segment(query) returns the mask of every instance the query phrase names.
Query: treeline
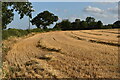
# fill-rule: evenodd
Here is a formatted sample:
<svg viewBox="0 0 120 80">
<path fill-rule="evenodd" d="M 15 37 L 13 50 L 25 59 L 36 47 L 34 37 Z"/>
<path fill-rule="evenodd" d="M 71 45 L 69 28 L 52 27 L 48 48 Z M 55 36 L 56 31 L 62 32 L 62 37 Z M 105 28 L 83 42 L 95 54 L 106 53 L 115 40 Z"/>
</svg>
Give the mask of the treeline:
<svg viewBox="0 0 120 80">
<path fill-rule="evenodd" d="M 95 18 L 91 17 L 87 17 L 85 21 L 83 19 L 82 21 L 79 19 L 75 19 L 75 21 L 73 22 L 71 22 L 67 19 L 60 21 L 62 22 L 56 23 L 56 26 L 55 24 L 54 29 L 68 30 L 83 30 L 96 29 L 109 29 L 116 28 L 120 28 L 120 21 L 117 21 L 112 24 L 104 25 L 103 25 L 102 21 L 95 21 Z"/>
<path fill-rule="evenodd" d="M 56 24 L 53 28 L 53 29 L 68 30 L 82 30 L 97 29 L 109 29 L 116 28 L 120 28 L 120 21 L 117 21 L 112 24 L 104 25 L 103 25 L 102 21 L 98 20 L 100 21 L 96 21 L 94 17 L 87 17 L 86 19 L 81 21 L 80 19 L 75 19 L 75 21 L 73 22 L 71 22 L 67 19 L 60 21 L 62 22 L 56 23 Z M 40 13 L 31 20 L 32 25 L 36 25 L 37 28 L 46 29 L 47 29 L 47 26 L 51 25 L 49 24 L 53 24 L 53 23 L 58 21 L 58 16 L 57 16 L 52 13 L 48 11 L 44 11 Z"/>
<path fill-rule="evenodd" d="M 39 13 L 34 17 L 32 19 L 32 12 L 34 12 L 34 10 L 32 4 L 29 2 L 19 2 L 21 3 L 13 2 L 11 3 L 7 2 L 3 2 L 2 5 L 2 29 L 4 30 L 6 29 L 8 24 L 12 22 L 14 18 L 14 11 L 15 11 L 20 15 L 20 19 L 21 19 L 25 16 L 28 16 L 30 19 L 31 24 L 36 26 L 38 28 L 43 29 L 47 29 L 48 27 L 49 26 L 55 22 L 57 22 L 59 19 L 59 17 L 48 11 L 44 11 Z M 62 20 L 61 22 L 57 23 L 56 24 L 53 28 L 55 29 L 68 30 L 77 30 L 92 29 L 107 29 L 116 28 L 120 28 L 120 21 L 117 21 L 112 24 L 104 25 L 103 24 L 101 21 L 95 21 L 95 18 L 91 17 L 87 17 L 86 20 L 81 21 L 80 19 L 77 19 L 73 22 L 68 21 L 70 20 Z M 19 6 L 24 6 L 22 7 Z M 1 26 L 1 22 L 0 24 Z"/>
</svg>

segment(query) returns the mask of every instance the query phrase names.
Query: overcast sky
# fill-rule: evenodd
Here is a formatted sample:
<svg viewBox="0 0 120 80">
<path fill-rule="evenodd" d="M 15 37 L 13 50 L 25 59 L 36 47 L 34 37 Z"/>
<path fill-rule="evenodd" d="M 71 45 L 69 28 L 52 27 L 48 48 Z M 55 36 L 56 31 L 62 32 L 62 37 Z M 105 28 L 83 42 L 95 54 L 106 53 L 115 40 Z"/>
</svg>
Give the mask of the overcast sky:
<svg viewBox="0 0 120 80">
<path fill-rule="evenodd" d="M 118 21 L 118 3 L 116 2 L 109 2 L 111 3 L 107 2 L 32 2 L 33 8 L 36 11 L 34 12 L 33 12 L 32 16 L 34 17 L 39 13 L 44 11 L 47 10 L 59 17 L 59 21 L 58 22 L 62 20 L 63 19 L 68 19 L 72 22 L 77 18 L 78 20 L 78 18 L 82 20 L 86 20 L 84 19 L 88 16 L 94 17 L 96 20 L 96 21 L 100 20 L 105 24 L 111 24 L 115 22 L 117 19 Z M 12 28 L 27 29 L 28 27 L 28 17 L 24 17 L 24 18 L 20 20 L 19 17 L 19 16 L 16 12 L 15 14 L 14 21 L 8 25 L 9 29 L 11 26 Z M 31 25 L 32 28 L 34 28 L 36 27 Z M 52 25 L 49 27 L 53 27 L 55 25 Z"/>
</svg>

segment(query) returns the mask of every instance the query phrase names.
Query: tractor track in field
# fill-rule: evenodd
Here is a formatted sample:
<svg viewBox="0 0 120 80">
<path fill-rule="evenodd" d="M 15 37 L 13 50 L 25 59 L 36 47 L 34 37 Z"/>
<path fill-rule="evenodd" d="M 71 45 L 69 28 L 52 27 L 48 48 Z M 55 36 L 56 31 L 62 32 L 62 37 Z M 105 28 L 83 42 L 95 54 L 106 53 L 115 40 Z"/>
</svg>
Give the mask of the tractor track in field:
<svg viewBox="0 0 120 80">
<path fill-rule="evenodd" d="M 113 42 L 109 42 L 104 39 L 102 39 L 91 37 L 80 35 L 76 34 L 72 32 L 70 33 L 72 34 L 65 34 L 67 35 L 78 40 L 88 41 L 89 42 L 103 44 L 113 46 L 118 46 L 119 48 L 120 44 L 119 45 L 118 41 L 115 41 L 113 40 L 114 41 L 110 40 Z"/>
</svg>

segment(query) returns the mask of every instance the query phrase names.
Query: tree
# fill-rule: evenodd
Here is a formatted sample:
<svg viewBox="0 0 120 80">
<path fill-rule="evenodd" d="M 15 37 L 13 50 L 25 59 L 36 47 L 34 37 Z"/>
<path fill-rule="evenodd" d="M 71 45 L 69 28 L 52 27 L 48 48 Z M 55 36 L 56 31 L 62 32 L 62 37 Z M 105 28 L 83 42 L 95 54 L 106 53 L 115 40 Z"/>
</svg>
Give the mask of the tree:
<svg viewBox="0 0 120 80">
<path fill-rule="evenodd" d="M 117 21 L 113 23 L 113 28 L 120 28 L 120 21 Z"/>
<path fill-rule="evenodd" d="M 71 28 L 71 23 L 68 19 L 64 19 L 66 20 L 63 20 L 55 26 L 63 30 L 70 30 Z"/>
<path fill-rule="evenodd" d="M 56 25 L 52 28 L 55 29 L 59 29 L 60 31 L 61 27 L 60 25 L 62 25 L 60 23 L 56 23 Z"/>
<path fill-rule="evenodd" d="M 48 12 L 50 11 L 42 11 L 44 12 L 40 13 L 35 17 L 31 20 L 32 25 L 36 25 L 38 27 L 36 28 L 40 28 L 43 27 L 41 28 L 46 29 L 48 25 L 49 26 L 51 24 L 52 24 L 58 20 L 58 17 L 54 15 L 55 14 Z"/>
<path fill-rule="evenodd" d="M 96 27 L 96 25 L 95 18 L 91 17 L 87 17 L 86 20 L 86 21 L 88 24 L 88 29 L 95 29 Z"/>
<path fill-rule="evenodd" d="M 77 29 L 76 22 L 72 22 L 71 24 L 71 28 L 72 30 L 76 30 Z"/>
<path fill-rule="evenodd" d="M 75 19 L 76 24 L 77 23 L 80 23 L 80 19 Z"/>
<path fill-rule="evenodd" d="M 87 29 L 88 25 L 86 21 L 81 21 L 80 25 L 81 27 L 81 29 Z"/>
<path fill-rule="evenodd" d="M 87 23 L 95 22 L 95 19 L 92 17 L 87 17 L 86 20 Z"/>
<path fill-rule="evenodd" d="M 104 29 L 112 29 L 112 25 L 110 24 L 111 25 L 107 24 L 109 25 L 105 25 L 101 28 Z"/>
<path fill-rule="evenodd" d="M 75 22 L 74 28 L 78 30 L 78 28 L 79 30 L 81 26 L 80 25 L 80 19 L 76 19 Z"/>
<path fill-rule="evenodd" d="M 70 30 L 71 28 L 71 23 L 67 18 L 66 20 L 62 20 L 62 22 L 60 24 L 62 30 Z"/>
<path fill-rule="evenodd" d="M 91 29 L 96 29 L 97 28 L 96 24 L 98 23 L 96 22 L 91 22 L 88 24 L 88 28 Z"/>
<path fill-rule="evenodd" d="M 3 2 L 2 5 L 2 29 L 5 29 L 6 28 L 8 24 L 12 22 L 14 18 L 14 11 L 15 11 L 20 15 L 20 19 L 21 19 L 25 16 L 24 15 L 31 17 L 29 18 L 32 18 L 32 13 L 34 10 L 32 8 L 32 4 L 29 2 L 18 2 L 20 3 L 16 2 Z"/>
<path fill-rule="evenodd" d="M 100 21 L 98 21 L 96 25 L 97 29 L 101 29 L 103 27 L 103 23 Z"/>
<path fill-rule="evenodd" d="M 71 23 L 72 28 L 70 29 L 74 30 L 78 30 L 80 27 L 80 19 L 76 19 L 74 20 L 76 21 Z"/>
</svg>

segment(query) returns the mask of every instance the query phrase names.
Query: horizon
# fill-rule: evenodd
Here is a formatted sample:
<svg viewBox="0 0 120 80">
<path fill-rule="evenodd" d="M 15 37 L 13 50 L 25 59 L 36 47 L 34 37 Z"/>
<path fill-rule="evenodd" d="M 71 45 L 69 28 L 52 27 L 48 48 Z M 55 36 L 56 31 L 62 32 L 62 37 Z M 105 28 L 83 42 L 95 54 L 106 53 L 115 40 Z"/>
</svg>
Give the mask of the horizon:
<svg viewBox="0 0 120 80">
<path fill-rule="evenodd" d="M 47 10 L 59 17 L 59 20 L 56 22 L 59 22 L 63 20 L 64 19 L 68 19 L 72 22 L 76 20 L 74 19 L 80 19 L 81 21 L 86 19 L 86 17 L 90 17 L 90 16 L 95 18 L 97 22 L 99 20 L 103 22 L 104 25 L 108 24 L 112 24 L 116 21 L 118 20 L 118 3 L 116 2 L 106 3 L 108 2 L 31 2 L 34 10 L 36 11 L 32 13 L 32 18 L 33 18 L 38 14 L 42 12 Z M 25 15 L 23 19 L 19 19 L 19 15 L 15 12 L 14 12 L 15 14 L 14 19 L 9 25 L 8 23 L 8 28 L 26 29 L 28 28 L 29 20 L 30 19 L 26 16 Z M 55 23 L 51 25 L 48 27 L 50 28 L 54 27 Z M 36 26 L 32 25 L 31 24 L 31 28 L 36 28 Z"/>
</svg>

